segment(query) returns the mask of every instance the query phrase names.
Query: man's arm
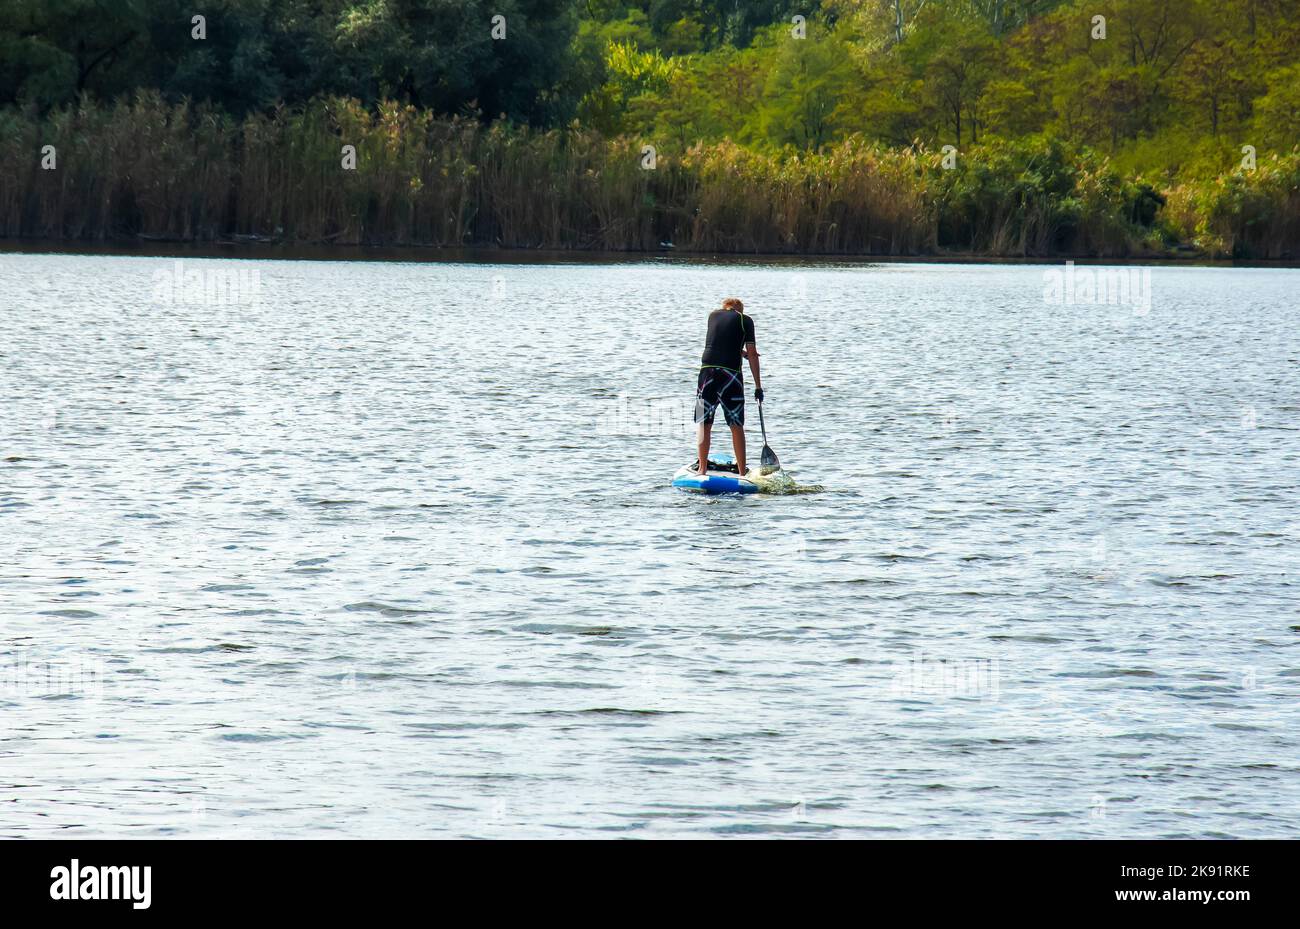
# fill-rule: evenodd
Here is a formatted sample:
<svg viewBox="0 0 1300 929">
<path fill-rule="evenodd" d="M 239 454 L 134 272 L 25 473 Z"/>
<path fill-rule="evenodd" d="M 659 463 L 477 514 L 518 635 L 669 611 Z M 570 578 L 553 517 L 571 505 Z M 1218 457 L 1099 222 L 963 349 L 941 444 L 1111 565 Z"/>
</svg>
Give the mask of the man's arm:
<svg viewBox="0 0 1300 929">
<path fill-rule="evenodd" d="M 742 353 L 748 360 L 750 369 L 753 377 L 756 393 L 762 391 L 760 372 L 759 356 L 755 342 L 747 342 Z"/>
</svg>

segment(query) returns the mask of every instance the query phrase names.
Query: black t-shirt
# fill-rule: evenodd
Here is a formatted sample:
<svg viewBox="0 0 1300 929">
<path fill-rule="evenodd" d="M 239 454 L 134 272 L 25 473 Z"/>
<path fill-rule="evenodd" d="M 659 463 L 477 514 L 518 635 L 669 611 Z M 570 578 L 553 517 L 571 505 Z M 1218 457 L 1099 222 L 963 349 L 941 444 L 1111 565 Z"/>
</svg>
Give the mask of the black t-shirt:
<svg viewBox="0 0 1300 929">
<path fill-rule="evenodd" d="M 751 317 L 730 309 L 718 309 L 711 313 L 708 319 L 706 343 L 702 358 L 702 366 L 716 366 L 739 370 L 742 358 L 741 353 L 744 343 L 755 341 L 754 324 Z"/>
</svg>

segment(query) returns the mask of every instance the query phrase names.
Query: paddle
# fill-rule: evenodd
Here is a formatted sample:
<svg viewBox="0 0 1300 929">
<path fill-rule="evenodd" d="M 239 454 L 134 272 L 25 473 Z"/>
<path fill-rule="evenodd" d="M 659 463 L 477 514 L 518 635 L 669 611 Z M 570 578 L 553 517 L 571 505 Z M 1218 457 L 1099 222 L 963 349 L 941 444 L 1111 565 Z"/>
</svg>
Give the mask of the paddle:
<svg viewBox="0 0 1300 929">
<path fill-rule="evenodd" d="M 781 468 L 777 456 L 767 443 L 762 407 L 762 399 L 758 403 L 760 423 L 764 441 L 760 461 L 760 473 L 769 474 Z"/>
</svg>

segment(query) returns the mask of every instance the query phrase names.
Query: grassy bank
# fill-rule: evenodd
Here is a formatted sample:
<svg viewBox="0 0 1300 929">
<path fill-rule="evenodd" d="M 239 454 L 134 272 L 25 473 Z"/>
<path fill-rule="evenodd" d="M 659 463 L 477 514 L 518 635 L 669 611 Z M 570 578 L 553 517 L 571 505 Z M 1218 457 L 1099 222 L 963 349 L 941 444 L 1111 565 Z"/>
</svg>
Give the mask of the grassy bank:
<svg viewBox="0 0 1300 929">
<path fill-rule="evenodd" d="M 440 119 L 412 107 L 386 104 L 372 110 L 348 99 L 327 99 L 236 119 L 212 109 L 167 104 L 156 94 L 142 93 L 131 102 L 100 106 L 86 101 L 45 114 L 11 108 L 0 112 L 0 237 L 103 241 L 141 237 L 201 243 L 250 238 L 299 243 L 645 251 L 670 243 L 677 251 L 905 256 L 957 252 L 997 257 L 1131 257 L 1194 248 L 1213 256 L 1276 259 L 1300 255 L 1300 153 L 1261 160 L 1257 170 L 1160 187 L 1121 175 L 1097 155 L 1050 140 L 971 147 L 947 170 L 939 153 L 917 148 L 888 148 L 849 137 L 814 154 L 759 152 L 725 142 L 659 149 L 653 170 L 643 168 L 642 140 L 575 129 L 541 131 L 463 119 Z M 41 148 L 56 146 L 57 168 L 42 170 Z M 341 166 L 343 145 L 356 146 L 356 170 Z"/>
</svg>

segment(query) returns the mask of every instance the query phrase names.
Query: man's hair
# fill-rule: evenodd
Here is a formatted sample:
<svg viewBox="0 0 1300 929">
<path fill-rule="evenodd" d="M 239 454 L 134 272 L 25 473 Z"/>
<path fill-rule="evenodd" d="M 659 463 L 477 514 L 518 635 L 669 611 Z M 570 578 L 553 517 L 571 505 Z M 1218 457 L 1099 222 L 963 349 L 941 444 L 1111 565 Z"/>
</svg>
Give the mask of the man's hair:
<svg viewBox="0 0 1300 929">
<path fill-rule="evenodd" d="M 723 300 L 722 304 L 722 308 L 727 309 L 733 309 L 742 313 L 744 309 L 744 303 L 739 299 L 734 297 L 730 297 Z"/>
</svg>

